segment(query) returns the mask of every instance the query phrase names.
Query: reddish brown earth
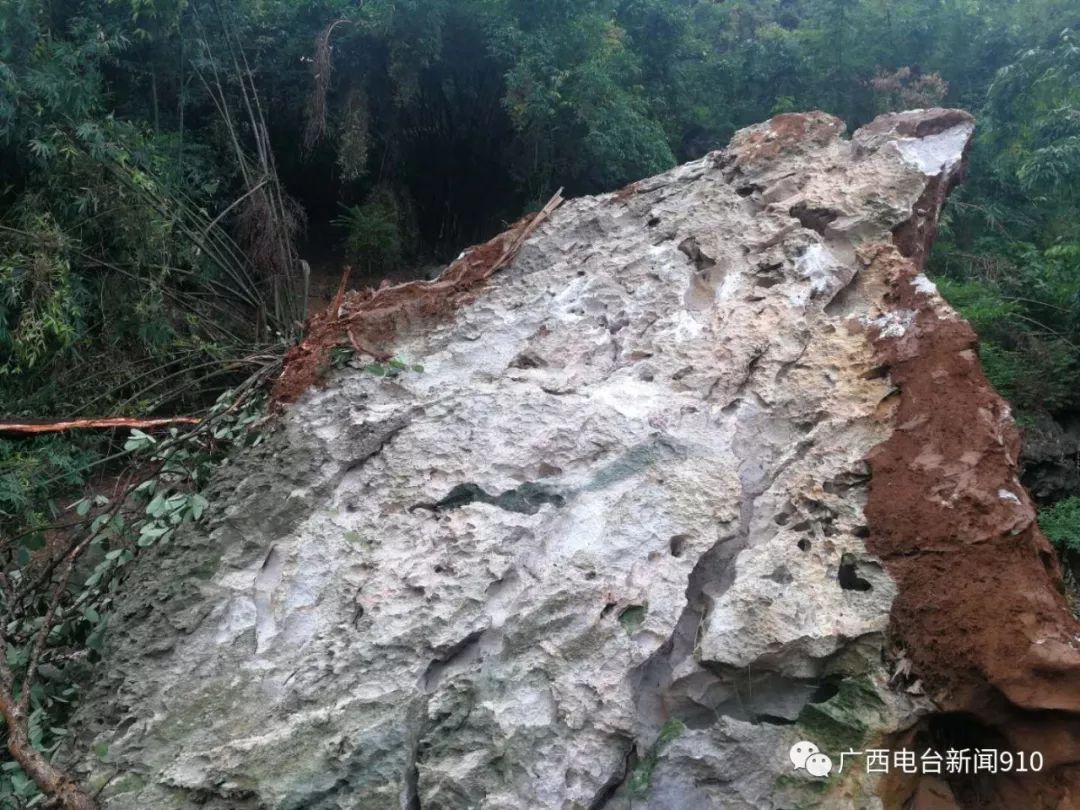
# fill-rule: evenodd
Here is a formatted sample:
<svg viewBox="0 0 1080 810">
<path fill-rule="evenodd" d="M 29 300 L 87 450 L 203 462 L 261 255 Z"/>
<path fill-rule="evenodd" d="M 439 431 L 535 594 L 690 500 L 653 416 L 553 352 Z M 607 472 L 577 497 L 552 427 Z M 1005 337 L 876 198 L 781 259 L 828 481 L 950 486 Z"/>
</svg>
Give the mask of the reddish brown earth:
<svg viewBox="0 0 1080 810">
<path fill-rule="evenodd" d="M 540 212 L 523 218 L 502 233 L 485 243 L 468 249 L 435 281 L 416 281 L 346 292 L 347 270 L 334 299 L 326 309 L 312 316 L 305 325 L 304 339 L 285 354 L 282 372 L 272 388 L 271 400 L 277 407 L 293 402 L 309 388 L 319 383 L 330 368 L 332 350 L 337 347 L 350 347 L 359 354 L 366 354 L 377 360 L 387 360 L 392 354 L 392 339 L 408 324 L 445 316 L 469 300 L 473 290 L 510 262 L 530 235 L 563 201 L 558 192 Z"/>
<path fill-rule="evenodd" d="M 969 324 L 933 302 L 913 285 L 934 229 L 930 224 L 920 223 L 899 230 L 896 244 L 866 248 L 862 260 L 889 280 L 891 308 L 915 312 L 913 323 L 900 338 L 876 338 L 874 350 L 898 389 L 892 437 L 871 453 L 872 480 L 866 512 L 871 531 L 867 547 L 882 558 L 900 588 L 891 617 L 890 639 L 898 658 L 904 658 L 943 711 L 907 736 L 907 741 L 944 748 L 979 747 L 1042 753 L 1046 764 L 1041 773 L 981 776 L 886 787 L 890 807 L 937 808 L 1080 808 L 1080 626 L 1067 605 L 1055 553 L 1037 526 L 1033 504 L 1016 477 L 1021 438 L 1005 403 L 988 382 L 978 362 L 977 339 Z M 933 183 L 926 204 L 935 207 L 946 190 Z"/>
<path fill-rule="evenodd" d="M 735 166 L 745 166 L 768 162 L 780 155 L 804 152 L 809 148 L 826 144 L 835 139 L 844 128 L 843 122 L 829 114 L 816 111 L 807 113 L 786 113 L 775 116 L 771 119 L 767 128 L 752 128 L 738 132 L 732 140 L 731 148 L 739 153 Z"/>
</svg>

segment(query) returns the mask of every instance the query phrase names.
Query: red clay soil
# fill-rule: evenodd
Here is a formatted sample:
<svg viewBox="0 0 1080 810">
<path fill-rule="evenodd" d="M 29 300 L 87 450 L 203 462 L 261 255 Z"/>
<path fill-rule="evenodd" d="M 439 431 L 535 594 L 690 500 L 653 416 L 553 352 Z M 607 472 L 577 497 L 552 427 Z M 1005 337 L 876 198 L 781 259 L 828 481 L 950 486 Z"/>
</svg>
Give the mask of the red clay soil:
<svg viewBox="0 0 1080 810">
<path fill-rule="evenodd" d="M 770 161 L 782 154 L 789 154 L 804 150 L 809 146 L 823 146 L 832 141 L 845 127 L 844 122 L 832 115 L 816 111 L 805 113 L 786 113 L 775 116 L 764 125 L 741 131 L 733 138 L 730 149 L 737 152 L 739 156 L 734 165 L 741 166 Z"/>
<path fill-rule="evenodd" d="M 294 402 L 309 388 L 319 383 L 330 368 L 333 348 L 350 347 L 359 354 L 368 354 L 378 361 L 391 358 L 393 340 L 407 325 L 444 317 L 469 300 L 475 288 L 511 262 L 527 239 L 563 201 L 560 190 L 541 211 L 520 220 L 503 233 L 483 244 L 469 248 L 435 281 L 419 281 L 346 292 L 347 269 L 337 294 L 329 307 L 308 319 L 303 340 L 285 354 L 282 373 L 272 388 L 271 402 L 278 407 Z"/>
<path fill-rule="evenodd" d="M 895 655 L 906 657 L 926 690 L 946 714 L 930 718 L 906 738 L 932 744 L 943 738 L 965 740 L 969 746 L 1042 753 L 1046 764 L 1040 773 L 967 776 L 949 780 L 942 800 L 942 781 L 885 785 L 888 808 L 984 808 L 1026 810 L 1080 808 L 1080 626 L 1063 596 L 1062 578 L 1054 552 L 1036 524 L 1033 504 L 1016 477 L 1021 440 L 1005 402 L 988 382 L 978 362 L 976 336 L 969 325 L 912 285 L 921 266 L 900 251 L 922 260 L 927 242 L 913 238 L 908 245 L 898 244 L 868 246 L 862 259 L 890 282 L 889 305 L 915 314 L 902 337 L 877 337 L 873 348 L 899 391 L 892 436 L 870 454 L 872 476 L 866 513 L 871 533 L 866 546 L 883 561 L 900 589 L 891 615 L 890 638 Z M 919 227 L 922 237 L 933 228 Z"/>
</svg>

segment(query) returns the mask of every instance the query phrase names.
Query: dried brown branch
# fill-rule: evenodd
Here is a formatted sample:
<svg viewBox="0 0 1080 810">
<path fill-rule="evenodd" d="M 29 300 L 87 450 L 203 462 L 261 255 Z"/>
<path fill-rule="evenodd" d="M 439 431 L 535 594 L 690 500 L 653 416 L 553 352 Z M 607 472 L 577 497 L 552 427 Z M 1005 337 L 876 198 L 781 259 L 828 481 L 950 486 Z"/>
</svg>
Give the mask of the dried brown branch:
<svg viewBox="0 0 1080 810">
<path fill-rule="evenodd" d="M 332 48 L 330 42 L 334 30 L 341 25 L 351 24 L 351 20 L 341 18 L 329 24 L 316 38 L 314 56 L 312 64 L 313 87 L 309 102 L 309 113 L 304 135 L 304 148 L 309 151 L 318 143 L 325 134 L 326 128 L 327 96 L 332 68 Z"/>
<path fill-rule="evenodd" d="M 340 309 L 343 303 L 348 282 L 352 269 L 351 265 L 346 265 L 339 283 L 339 286 L 331 305 L 330 311 L 334 313 L 340 314 Z"/>
</svg>

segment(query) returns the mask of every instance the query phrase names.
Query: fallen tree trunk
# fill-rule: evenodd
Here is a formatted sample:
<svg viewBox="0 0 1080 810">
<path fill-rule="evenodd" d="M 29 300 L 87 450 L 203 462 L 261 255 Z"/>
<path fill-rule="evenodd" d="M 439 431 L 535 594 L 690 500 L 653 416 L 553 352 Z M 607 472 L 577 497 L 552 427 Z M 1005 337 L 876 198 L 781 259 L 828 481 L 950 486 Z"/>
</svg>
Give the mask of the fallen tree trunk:
<svg viewBox="0 0 1080 810">
<path fill-rule="evenodd" d="M 118 417 L 120 418 L 93 418 L 31 422 L 0 422 L 0 433 L 29 435 L 57 433 L 69 430 L 122 428 L 147 429 L 178 426 L 179 425 L 197 425 L 201 420 L 194 417 L 175 417 L 143 419 Z"/>
</svg>

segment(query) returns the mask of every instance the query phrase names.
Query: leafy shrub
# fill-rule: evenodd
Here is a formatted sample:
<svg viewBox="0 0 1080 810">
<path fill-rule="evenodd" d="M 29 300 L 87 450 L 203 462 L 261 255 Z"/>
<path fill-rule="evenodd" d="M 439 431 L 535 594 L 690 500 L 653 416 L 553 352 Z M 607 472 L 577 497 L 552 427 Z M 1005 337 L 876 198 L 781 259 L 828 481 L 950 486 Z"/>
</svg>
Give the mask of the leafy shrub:
<svg viewBox="0 0 1080 810">
<path fill-rule="evenodd" d="M 60 492 L 76 490 L 85 482 L 88 466 L 99 456 L 100 442 L 92 437 L 42 436 L 18 440 L 0 439 L 0 527 L 31 527 L 51 522 L 58 516 L 54 500 Z"/>
<path fill-rule="evenodd" d="M 334 225 L 344 232 L 347 261 L 370 275 L 386 275 L 400 268 L 405 260 L 413 254 L 415 235 L 408 209 L 390 189 L 384 187 L 376 189 L 360 204 L 346 207 L 334 221 Z"/>
<path fill-rule="evenodd" d="M 893 71 L 880 71 L 870 82 L 876 97 L 876 106 L 880 112 L 941 106 L 948 92 L 948 83 L 937 73 L 922 74 L 905 66 Z"/>
<path fill-rule="evenodd" d="M 1080 496 L 1072 496 L 1040 511 L 1038 518 L 1039 526 L 1051 542 L 1062 552 L 1080 560 Z"/>
<path fill-rule="evenodd" d="M 223 395 L 200 426 L 183 435 L 175 429 L 160 438 L 133 430 L 123 450 L 131 464 L 128 471 L 138 486 L 111 497 L 99 493 L 86 496 L 61 511 L 54 504 L 48 516 L 35 512 L 58 482 L 66 483 L 68 492 L 81 481 L 86 465 L 71 456 L 73 443 L 51 436 L 25 448 L 15 443 L 1 443 L 0 507 L 31 526 L 10 544 L 0 546 L 6 586 L 0 593 L 0 610 L 5 619 L 4 635 L 6 659 L 19 684 L 29 665 L 36 633 L 49 620 L 46 642 L 31 680 L 28 733 L 32 748 L 49 756 L 65 741 L 64 725 L 78 701 L 78 684 L 102 650 L 110 611 L 119 587 L 120 574 L 143 548 L 168 542 L 181 525 L 203 519 L 210 505 L 200 492 L 231 448 L 258 443 L 262 436 L 251 429 L 264 415 L 262 398 L 249 392 Z M 14 761 L 0 764 L 0 807 L 39 807 L 43 797 Z M 39 590 L 31 589 L 14 603 L 8 602 L 10 594 L 23 594 L 23 586 L 34 582 L 44 566 L 65 544 L 85 549 L 62 590 L 52 592 L 52 577 L 47 577 Z M 53 537 L 48 550 L 44 533 L 57 528 L 68 533 Z M 64 569 L 57 555 L 57 569 Z"/>
</svg>

